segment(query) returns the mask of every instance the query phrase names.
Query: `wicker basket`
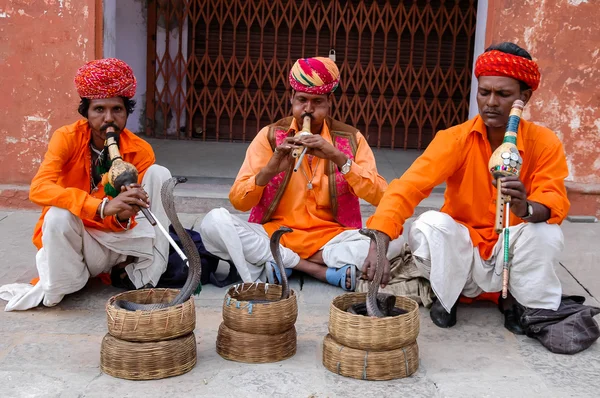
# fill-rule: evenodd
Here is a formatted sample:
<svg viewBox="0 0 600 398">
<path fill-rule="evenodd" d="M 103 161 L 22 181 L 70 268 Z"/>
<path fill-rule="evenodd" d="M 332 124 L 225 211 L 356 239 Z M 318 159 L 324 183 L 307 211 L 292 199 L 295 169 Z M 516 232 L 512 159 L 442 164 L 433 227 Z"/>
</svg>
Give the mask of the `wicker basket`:
<svg viewBox="0 0 600 398">
<path fill-rule="evenodd" d="M 414 300 L 400 296 L 396 296 L 396 307 L 406 310 L 407 314 L 383 318 L 373 318 L 365 316 L 351 314 L 346 311 L 351 305 L 364 302 L 366 298 L 366 293 L 347 293 L 334 298 L 330 306 L 329 332 L 335 340 L 346 347 L 369 351 L 384 351 L 397 349 L 405 346 L 415 341 L 419 333 L 419 306 Z"/>
<path fill-rule="evenodd" d="M 196 321 L 195 303 L 192 296 L 182 304 L 162 309 L 150 311 L 129 311 L 115 307 L 114 303 L 118 300 L 125 300 L 142 304 L 148 304 L 168 302 L 175 298 L 180 291 L 176 289 L 143 289 L 125 292 L 111 297 L 106 304 L 108 330 L 111 335 L 120 339 L 135 342 L 145 342 L 166 340 L 189 334 L 195 329 Z"/>
<path fill-rule="evenodd" d="M 226 359 L 240 362 L 251 363 L 267 363 L 280 361 L 292 357 L 296 352 L 296 331 L 294 326 L 281 334 L 273 335 L 250 334 L 236 331 L 228 328 L 223 321 L 219 328 L 216 344 L 216 350 L 219 355 Z"/>
<path fill-rule="evenodd" d="M 417 342 L 415 341 L 402 348 L 388 351 L 366 351 L 353 349 L 342 345 L 336 342 L 329 333 L 324 339 L 323 346 L 323 365 L 332 372 L 343 376 L 366 380 L 389 380 L 407 377 L 414 373 L 418 369 L 419 363 L 419 354 Z"/>
<path fill-rule="evenodd" d="M 180 375 L 192 369 L 196 363 L 197 357 L 196 344 L 194 332 L 185 336 L 170 340 L 155 342 L 130 342 L 118 339 L 106 333 L 101 346 L 101 368 L 103 372 L 114 377 L 132 380 L 151 380 Z"/>
<path fill-rule="evenodd" d="M 281 285 L 258 283 L 243 283 L 231 287 L 226 294 L 223 304 L 223 319 L 226 326 L 235 331 L 253 334 L 272 335 L 278 335 L 294 327 L 298 315 L 297 298 L 295 292 L 291 289 L 289 298 L 269 303 L 252 303 L 252 300 L 272 300 L 281 297 Z"/>
</svg>

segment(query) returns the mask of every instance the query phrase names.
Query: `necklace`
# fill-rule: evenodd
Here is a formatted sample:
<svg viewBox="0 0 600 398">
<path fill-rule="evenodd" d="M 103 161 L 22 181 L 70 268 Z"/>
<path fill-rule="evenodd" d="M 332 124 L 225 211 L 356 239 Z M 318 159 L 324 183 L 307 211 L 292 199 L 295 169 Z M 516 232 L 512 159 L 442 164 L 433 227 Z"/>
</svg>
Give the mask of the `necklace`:
<svg viewBox="0 0 600 398">
<path fill-rule="evenodd" d="M 320 157 L 317 161 L 317 162 L 313 171 L 312 177 L 309 180 L 308 176 L 304 170 L 304 168 L 302 168 L 302 171 L 304 175 L 308 182 L 307 185 L 308 190 L 312 190 L 313 188 L 312 180 L 313 180 L 316 174 L 320 160 Z"/>
</svg>

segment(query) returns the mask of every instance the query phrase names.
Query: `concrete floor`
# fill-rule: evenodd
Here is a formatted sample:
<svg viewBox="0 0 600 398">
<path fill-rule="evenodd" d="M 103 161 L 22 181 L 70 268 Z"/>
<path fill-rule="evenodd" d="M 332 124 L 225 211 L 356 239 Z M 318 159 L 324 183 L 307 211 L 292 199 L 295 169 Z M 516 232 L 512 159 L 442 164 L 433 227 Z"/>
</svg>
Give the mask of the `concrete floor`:
<svg viewBox="0 0 600 398">
<path fill-rule="evenodd" d="M 178 377 L 154 381 L 135 382 L 117 379 L 102 373 L 100 369 L 100 342 L 107 331 L 105 307 L 106 301 L 120 290 L 107 286 L 94 279 L 81 291 L 65 298 L 58 306 L 51 308 L 40 307 L 26 312 L 2 312 L 6 302 L 0 301 L 0 397 L 256 397 L 261 396 L 286 397 L 493 397 L 508 396 L 531 397 L 598 397 L 600 389 L 600 344 L 596 342 L 589 350 L 573 356 L 552 354 L 534 340 L 524 336 L 516 336 L 504 329 L 502 316 L 493 305 L 485 303 L 459 306 L 457 325 L 450 329 L 438 329 L 430 320 L 428 310 L 421 308 L 421 327 L 418 340 L 420 362 L 418 371 L 409 378 L 385 382 L 368 382 L 345 378 L 329 372 L 322 366 L 322 341 L 327 332 L 329 304 L 343 290 L 309 279 L 301 289 L 296 277 L 290 282 L 298 294 L 299 316 L 296 324 L 298 343 L 296 356 L 279 363 L 253 365 L 226 361 L 215 352 L 215 344 L 225 290 L 208 285 L 196 299 L 197 323 L 195 331 L 199 363 L 188 373 Z M 212 182 L 213 188 L 198 192 L 181 192 L 189 197 L 224 199 L 227 188 L 236 174 L 247 146 L 243 144 L 192 143 L 159 141 L 152 142 L 156 149 L 158 162 L 169 167 L 173 173 Z M 565 292 L 587 296 L 587 304 L 600 306 L 596 298 L 600 298 L 600 224 L 580 224 L 565 222 L 562 226 L 565 237 L 565 249 L 557 271 Z M 29 281 L 35 275 L 35 250 L 31 242 L 31 234 L 38 215 L 37 211 L 0 212 L 0 284 Z M 389 180 L 402 174 L 418 153 L 375 151 L 381 173 Z M 200 224 L 203 212 L 184 213 L 179 215 L 187 228 Z M 429 204 L 434 207 L 441 205 L 439 197 Z"/>
</svg>

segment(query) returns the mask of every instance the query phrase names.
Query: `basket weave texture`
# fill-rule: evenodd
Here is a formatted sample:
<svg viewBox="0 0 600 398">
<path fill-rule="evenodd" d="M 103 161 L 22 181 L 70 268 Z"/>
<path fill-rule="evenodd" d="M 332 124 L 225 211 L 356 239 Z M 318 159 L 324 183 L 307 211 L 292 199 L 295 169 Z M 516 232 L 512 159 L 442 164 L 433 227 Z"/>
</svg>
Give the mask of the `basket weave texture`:
<svg viewBox="0 0 600 398">
<path fill-rule="evenodd" d="M 296 330 L 294 326 L 283 333 L 275 335 L 269 334 L 253 334 L 236 331 L 228 328 L 223 321 L 219 328 L 216 346 L 217 353 L 226 359 L 240 362 L 251 363 L 267 363 L 280 361 L 291 357 L 296 353 L 297 339 Z"/>
<path fill-rule="evenodd" d="M 329 332 L 334 340 L 341 345 L 359 350 L 374 351 L 386 351 L 399 349 L 416 341 L 420 329 L 419 316 L 419 307 L 415 300 L 401 296 L 396 296 L 396 307 L 406 310 L 406 314 L 391 317 L 379 318 L 351 314 L 345 311 L 352 305 L 365 302 L 367 293 L 348 293 L 335 297 L 330 306 Z"/>
<path fill-rule="evenodd" d="M 223 303 L 223 319 L 226 326 L 233 330 L 250 334 L 277 335 L 282 333 L 293 327 L 297 319 L 298 310 L 296 293 L 291 289 L 289 298 L 269 303 L 253 303 L 252 300 L 277 300 L 281 295 L 281 286 L 277 285 L 261 283 L 244 283 L 232 287 L 228 290 Z"/>
<path fill-rule="evenodd" d="M 182 337 L 158 342 L 132 342 L 121 340 L 106 333 L 101 346 L 101 368 L 103 372 L 114 377 L 132 380 L 145 380 L 160 379 L 184 374 L 194 367 L 197 359 L 196 344 L 194 332 Z"/>
<path fill-rule="evenodd" d="M 179 294 L 179 289 L 147 289 L 133 290 L 118 294 L 110 298 L 106 305 L 107 321 L 109 334 L 120 339 L 133 342 L 146 342 L 166 340 L 190 334 L 196 327 L 196 317 L 195 306 L 193 296 L 181 304 L 167 308 L 150 311 L 130 311 L 118 308 L 113 304 L 118 300 L 125 300 L 142 304 L 167 303 L 173 300 Z"/>
<path fill-rule="evenodd" d="M 418 369 L 419 363 L 419 352 L 417 342 L 415 341 L 402 348 L 386 351 L 369 351 L 359 350 L 347 347 L 336 342 L 329 333 L 325 338 L 323 344 L 323 365 L 332 372 L 347 377 L 365 380 L 389 380 L 407 377 L 414 373 Z"/>
<path fill-rule="evenodd" d="M 264 363 L 281 361 L 290 357 L 296 353 L 297 338 L 295 324 L 297 317 L 297 294 L 291 289 L 289 299 L 279 300 L 281 294 L 281 286 L 263 283 L 243 283 L 231 287 L 224 298 L 223 307 L 223 321 L 219 328 L 216 344 L 217 353 L 226 359 L 249 363 Z M 269 303 L 258 303 L 254 300 L 277 300 Z"/>
</svg>

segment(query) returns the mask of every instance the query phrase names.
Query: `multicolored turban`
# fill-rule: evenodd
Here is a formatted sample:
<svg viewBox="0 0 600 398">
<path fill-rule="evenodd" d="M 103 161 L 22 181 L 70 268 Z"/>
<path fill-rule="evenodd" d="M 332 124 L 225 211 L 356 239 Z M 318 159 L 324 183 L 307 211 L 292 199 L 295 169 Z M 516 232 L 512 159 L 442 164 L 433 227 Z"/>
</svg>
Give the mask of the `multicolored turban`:
<svg viewBox="0 0 600 398">
<path fill-rule="evenodd" d="M 79 68 L 74 80 L 77 91 L 81 98 L 96 99 L 110 98 L 124 96 L 122 97 L 131 98 L 135 95 L 137 84 L 136 79 L 131 68 L 124 62 L 115 58 L 109 58 L 90 61 Z"/>
<path fill-rule="evenodd" d="M 327 94 L 334 91 L 337 87 L 339 83 L 339 70 L 334 61 L 328 58 L 322 57 L 317 57 L 313 58 L 308 58 L 298 59 L 290 70 L 289 79 L 291 86 L 295 91 L 313 94 Z"/>
<path fill-rule="evenodd" d="M 540 74 L 538 66 L 535 62 L 526 58 L 506 53 L 496 50 L 492 50 L 487 52 L 482 53 L 477 59 L 475 67 L 475 75 L 477 79 L 480 76 L 501 76 L 510 77 L 523 82 L 534 90 L 538 88 L 540 81 Z"/>
</svg>

